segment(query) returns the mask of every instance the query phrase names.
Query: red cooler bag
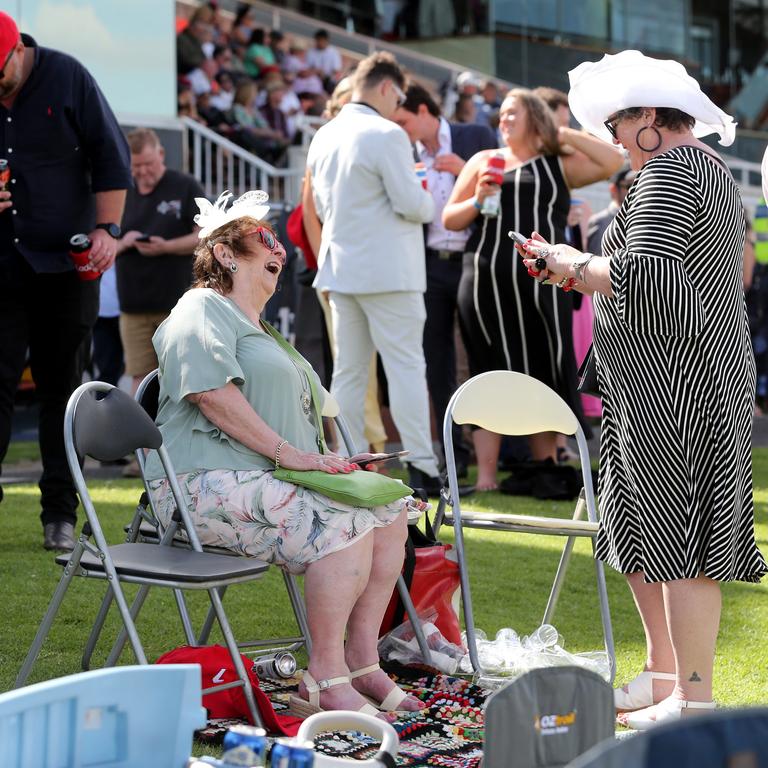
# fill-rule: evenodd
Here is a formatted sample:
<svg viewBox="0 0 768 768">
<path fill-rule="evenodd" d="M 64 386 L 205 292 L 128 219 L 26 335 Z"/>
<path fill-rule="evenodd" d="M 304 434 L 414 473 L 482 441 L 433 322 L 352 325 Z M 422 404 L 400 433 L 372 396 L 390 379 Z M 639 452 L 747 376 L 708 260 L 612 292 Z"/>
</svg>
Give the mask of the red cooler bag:
<svg viewBox="0 0 768 768">
<path fill-rule="evenodd" d="M 426 533 L 421 532 L 416 526 L 409 526 L 409 535 L 406 545 L 403 576 L 416 610 L 418 614 L 438 613 L 434 623 L 446 640 L 458 645 L 462 645 L 459 619 L 454 604 L 460 588 L 459 568 L 452 546 L 438 542 L 435 538 L 429 518 L 425 516 L 426 522 Z M 405 611 L 396 588 L 384 616 L 379 632 L 380 637 L 401 624 L 406 618 Z"/>
<path fill-rule="evenodd" d="M 201 668 L 202 688 L 208 688 L 219 684 L 232 682 L 238 679 L 229 651 L 225 647 L 218 645 L 196 647 L 182 646 L 166 653 L 157 659 L 157 664 L 199 664 Z M 257 706 L 266 730 L 270 733 L 286 736 L 295 736 L 301 722 L 300 718 L 276 714 L 266 694 L 260 689 L 258 677 L 252 669 L 254 661 L 241 654 L 241 658 L 249 677 Z M 250 714 L 242 687 L 234 687 L 202 696 L 202 704 L 208 711 L 209 719 L 228 718 L 241 718 L 251 720 Z"/>
</svg>

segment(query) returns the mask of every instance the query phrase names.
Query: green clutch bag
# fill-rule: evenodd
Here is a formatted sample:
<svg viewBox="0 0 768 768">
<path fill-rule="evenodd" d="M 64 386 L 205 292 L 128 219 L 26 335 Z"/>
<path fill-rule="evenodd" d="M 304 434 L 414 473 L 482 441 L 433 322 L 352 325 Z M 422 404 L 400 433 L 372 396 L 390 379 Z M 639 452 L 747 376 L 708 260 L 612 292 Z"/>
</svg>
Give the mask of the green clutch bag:
<svg viewBox="0 0 768 768">
<path fill-rule="evenodd" d="M 304 471 L 281 468 L 274 471 L 275 478 L 301 486 L 348 505 L 358 507 L 372 507 L 387 504 L 412 494 L 413 490 L 402 482 L 378 473 L 361 470 L 356 470 L 347 474 L 342 473 L 332 474 L 317 470 Z"/>
<path fill-rule="evenodd" d="M 332 474 L 317 470 L 294 470 L 278 467 L 274 471 L 275 478 L 306 488 L 348 505 L 358 507 L 372 507 L 387 504 L 412 494 L 413 490 L 402 482 L 378 473 L 361 470 L 345 473 Z M 283 349 L 306 373 L 312 395 L 311 400 L 318 432 L 318 449 L 321 454 L 326 453 L 320 404 L 309 364 L 272 326 L 264 322 L 265 329 Z"/>
</svg>

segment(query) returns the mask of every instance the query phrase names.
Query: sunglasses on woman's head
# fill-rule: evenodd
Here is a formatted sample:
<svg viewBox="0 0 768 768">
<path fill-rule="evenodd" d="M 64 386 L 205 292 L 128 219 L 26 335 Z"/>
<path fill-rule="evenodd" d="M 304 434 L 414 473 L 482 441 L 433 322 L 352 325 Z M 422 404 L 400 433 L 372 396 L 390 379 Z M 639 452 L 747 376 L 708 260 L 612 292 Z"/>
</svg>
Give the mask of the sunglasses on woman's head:
<svg viewBox="0 0 768 768">
<path fill-rule="evenodd" d="M 244 234 L 244 237 L 255 235 L 259 238 L 260 242 L 270 251 L 275 251 L 280 244 L 274 234 L 268 229 L 264 227 L 257 227 L 256 229 L 249 231 Z"/>
</svg>

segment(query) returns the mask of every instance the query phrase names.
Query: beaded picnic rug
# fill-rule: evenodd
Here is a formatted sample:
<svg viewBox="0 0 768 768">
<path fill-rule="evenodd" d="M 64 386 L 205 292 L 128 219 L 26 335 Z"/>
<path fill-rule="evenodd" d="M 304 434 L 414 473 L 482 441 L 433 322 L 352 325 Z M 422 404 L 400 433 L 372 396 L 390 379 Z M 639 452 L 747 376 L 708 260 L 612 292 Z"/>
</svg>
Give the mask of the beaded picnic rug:
<svg viewBox="0 0 768 768">
<path fill-rule="evenodd" d="M 483 707 L 489 692 L 465 680 L 438 674 L 424 676 L 413 679 L 396 678 L 399 686 L 428 705 L 424 710 L 412 713 L 399 713 L 400 717 L 393 725 L 399 736 L 400 742 L 397 766 L 424 766 L 446 768 L 478 768 L 482 759 L 483 724 Z M 367 759 L 378 751 L 378 743 L 363 734 L 350 732 L 334 732 L 319 735 L 315 740 L 316 750 L 330 755 L 352 759 Z M 260 685 L 278 713 L 289 714 L 288 697 L 297 690 L 298 680 L 279 681 L 261 680 Z M 208 728 L 196 734 L 201 741 L 219 742 L 231 721 L 211 721 Z"/>
</svg>

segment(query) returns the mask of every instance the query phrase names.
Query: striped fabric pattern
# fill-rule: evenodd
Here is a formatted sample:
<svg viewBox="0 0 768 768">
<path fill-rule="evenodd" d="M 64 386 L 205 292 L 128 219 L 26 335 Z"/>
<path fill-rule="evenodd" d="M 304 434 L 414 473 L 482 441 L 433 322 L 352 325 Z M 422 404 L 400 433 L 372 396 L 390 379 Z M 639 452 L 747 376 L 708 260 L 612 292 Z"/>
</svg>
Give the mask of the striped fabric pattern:
<svg viewBox="0 0 768 768">
<path fill-rule="evenodd" d="M 751 462 L 751 436 L 756 376 L 742 287 L 742 261 L 745 227 L 743 204 L 729 173 L 717 160 L 698 148 L 684 145 L 651 159 L 641 170 L 617 216 L 603 237 L 603 253 L 609 256 L 613 298 L 596 294 L 594 343 L 603 402 L 600 480 L 601 525 L 595 555 L 623 573 L 643 571 L 649 583 L 695 577 L 702 573 L 719 581 L 758 581 L 768 570 L 754 539 Z"/>
<path fill-rule="evenodd" d="M 520 371 L 547 383 L 561 395 L 581 418 L 581 404 L 575 390 L 576 370 L 572 337 L 572 297 L 552 285 L 541 285 L 531 278 L 507 234 L 510 229 L 528 235 L 536 230 L 552 243 L 564 241 L 566 220 L 570 204 L 570 193 L 565 180 L 560 159 L 556 156 L 537 156 L 505 172 L 501 193 L 501 212 L 497 218 L 478 217 L 475 230 L 467 244 L 458 297 L 459 315 L 472 375 L 498 369 Z"/>
</svg>

